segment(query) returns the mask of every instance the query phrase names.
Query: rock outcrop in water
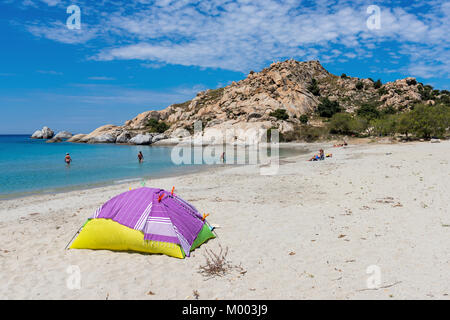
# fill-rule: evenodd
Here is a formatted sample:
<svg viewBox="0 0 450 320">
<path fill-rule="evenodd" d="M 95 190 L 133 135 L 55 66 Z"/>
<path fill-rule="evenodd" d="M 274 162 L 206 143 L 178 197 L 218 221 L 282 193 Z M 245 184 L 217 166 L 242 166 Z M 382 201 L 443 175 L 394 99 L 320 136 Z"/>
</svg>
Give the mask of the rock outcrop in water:
<svg viewBox="0 0 450 320">
<path fill-rule="evenodd" d="M 73 136 L 72 135 L 70 132 L 66 131 L 62 131 L 60 132 L 54 136 L 54 139 L 60 139 L 64 140 L 69 139 Z"/>
<path fill-rule="evenodd" d="M 229 143 L 245 143 L 249 138 L 249 132 L 255 132 L 251 139 L 262 139 L 257 132 L 276 128 L 282 133 L 289 133 L 299 124 L 301 115 L 310 114 L 316 111 L 322 97 L 333 101 L 337 101 L 346 112 L 353 112 L 364 103 L 376 104 L 379 109 L 392 108 L 399 110 L 410 108 L 414 103 L 426 100 L 423 96 L 423 86 L 412 77 L 387 83 L 383 85 L 372 80 L 343 76 L 337 76 L 330 73 L 317 61 L 299 62 L 292 59 L 282 62 L 275 63 L 259 72 L 250 72 L 247 78 L 222 88 L 200 92 L 193 100 L 171 105 L 164 110 L 144 112 L 120 126 L 106 125 L 83 137 L 77 137 L 77 142 L 95 143 L 100 142 L 116 143 L 149 144 L 157 142 L 179 141 L 180 136 L 192 134 L 195 122 L 201 121 L 203 129 L 202 137 L 208 138 L 225 129 L 232 129 L 236 131 L 235 135 L 224 138 Z M 151 130 L 155 122 L 170 124 L 170 128 L 164 132 L 164 136 L 159 135 Z M 285 110 L 286 117 L 276 118 L 273 112 L 279 109 Z"/>
<path fill-rule="evenodd" d="M 132 144 L 139 145 L 148 145 L 152 143 L 153 134 L 147 133 L 145 134 L 139 134 L 129 140 L 128 142 Z"/>
<path fill-rule="evenodd" d="M 50 139 L 54 136 L 54 132 L 49 128 L 45 126 L 44 126 L 42 130 L 39 130 L 35 131 L 31 137 L 31 138 L 36 139 Z"/>
<path fill-rule="evenodd" d="M 62 142 L 71 138 L 72 136 L 71 132 L 63 131 L 57 134 L 51 139 L 48 140 L 47 143 L 57 143 Z"/>
</svg>

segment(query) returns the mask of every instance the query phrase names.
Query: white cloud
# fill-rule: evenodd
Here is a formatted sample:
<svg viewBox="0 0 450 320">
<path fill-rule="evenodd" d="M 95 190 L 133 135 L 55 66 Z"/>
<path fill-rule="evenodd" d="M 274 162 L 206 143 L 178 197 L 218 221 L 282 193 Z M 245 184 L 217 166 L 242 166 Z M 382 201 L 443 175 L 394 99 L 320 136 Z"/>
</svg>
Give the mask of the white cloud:
<svg viewBox="0 0 450 320">
<path fill-rule="evenodd" d="M 40 0 L 40 1 L 45 3 L 50 6 L 55 6 L 61 3 L 61 0 Z"/>
<path fill-rule="evenodd" d="M 42 74 L 51 75 L 63 75 L 63 73 L 61 72 L 56 71 L 52 70 L 38 70 L 37 72 Z"/>
<path fill-rule="evenodd" d="M 102 76 L 93 76 L 88 78 L 89 80 L 102 81 L 111 81 L 116 80 L 116 79 L 112 77 Z"/>
<path fill-rule="evenodd" d="M 155 6 L 149 7 L 131 14 L 114 13 L 109 16 L 107 25 L 113 26 L 114 31 L 129 39 L 135 39 L 128 43 L 112 48 L 106 48 L 93 58 L 100 60 L 148 60 L 163 63 L 230 69 L 243 72 L 265 65 L 267 61 L 289 57 L 304 58 L 312 55 L 318 56 L 325 61 L 337 58 L 371 57 L 370 51 L 387 41 L 419 43 L 433 47 L 448 43 L 445 27 L 448 26 L 448 15 L 445 10 L 439 10 L 441 17 L 433 14 L 429 17 L 423 18 L 408 12 L 401 8 L 382 8 L 381 16 L 382 26 L 380 30 L 368 30 L 366 23 L 366 6 L 359 0 L 359 6 L 347 1 L 334 2 L 318 1 L 314 7 L 299 7 L 297 1 L 284 1 L 262 0 L 257 2 L 217 0 L 205 2 L 189 1 L 156 1 Z M 332 44 L 345 47 L 341 55 L 329 51 Z M 359 52 L 354 53 L 348 50 L 353 49 Z"/>
<path fill-rule="evenodd" d="M 63 98 L 73 100 L 85 105 L 103 105 L 107 106 L 111 104 L 118 105 L 131 105 L 140 106 L 148 108 L 152 108 L 165 107 L 173 103 L 182 102 L 192 99 L 199 91 L 207 89 L 204 85 L 197 85 L 189 87 L 182 87 L 170 88 L 162 90 L 149 90 L 125 88 L 121 86 L 101 84 L 74 84 L 73 86 L 77 88 L 80 93 L 79 95 L 61 95 L 57 98 L 58 95 L 52 94 L 50 96 L 58 100 Z M 154 105 L 148 106 L 149 100 Z"/>
<path fill-rule="evenodd" d="M 165 64 L 167 63 L 153 62 L 149 62 L 147 63 L 142 63 L 141 66 L 148 69 L 159 69 L 167 65 Z"/>
<path fill-rule="evenodd" d="M 422 77 L 426 79 L 439 77 L 450 78 L 450 51 L 448 47 L 431 47 L 416 45 L 403 45 L 400 53 L 409 55 L 411 58 L 411 62 L 405 69 L 404 73 L 406 73 L 416 77 Z"/>
<path fill-rule="evenodd" d="M 37 8 L 42 3 L 44 3 L 51 7 L 54 7 L 62 4 L 62 1 L 60 0 L 22 0 L 21 5 L 25 6 L 26 7 L 33 7 Z"/>
<path fill-rule="evenodd" d="M 34 35 L 40 37 L 44 37 L 48 39 L 68 44 L 77 44 L 84 43 L 96 37 L 99 31 L 98 28 L 92 28 L 83 23 L 81 30 L 73 29 L 68 29 L 64 23 L 60 22 L 54 22 L 50 24 L 42 26 L 43 25 L 31 25 L 27 27 L 28 31 Z"/>
<path fill-rule="evenodd" d="M 381 6 L 381 30 L 368 30 L 366 22 L 368 15 L 365 8 L 373 3 L 367 0 L 337 0 L 331 1 L 319 0 L 314 3 L 295 0 L 211 0 L 207 1 L 193 0 L 131 0 L 126 2 L 118 1 L 100 1 L 95 5 L 88 1 L 78 1 L 83 13 L 89 15 L 90 27 L 83 23 L 80 31 L 67 29 L 61 21 L 29 26 L 28 30 L 35 35 L 70 44 L 79 44 L 94 40 L 101 44 L 99 51 L 90 58 L 98 60 L 143 60 L 142 64 L 149 67 L 170 64 L 226 69 L 245 72 L 265 66 L 267 62 L 289 58 L 305 59 L 318 58 L 325 61 L 368 58 L 372 56 L 372 51 L 380 48 L 398 46 L 415 46 L 427 51 L 430 63 L 449 48 L 450 6 L 449 2 L 412 0 L 407 7 L 402 1 L 392 1 L 388 6 Z M 417 65 L 414 53 L 403 51 L 403 55 Z M 44 1 L 56 5 L 56 0 Z"/>
</svg>

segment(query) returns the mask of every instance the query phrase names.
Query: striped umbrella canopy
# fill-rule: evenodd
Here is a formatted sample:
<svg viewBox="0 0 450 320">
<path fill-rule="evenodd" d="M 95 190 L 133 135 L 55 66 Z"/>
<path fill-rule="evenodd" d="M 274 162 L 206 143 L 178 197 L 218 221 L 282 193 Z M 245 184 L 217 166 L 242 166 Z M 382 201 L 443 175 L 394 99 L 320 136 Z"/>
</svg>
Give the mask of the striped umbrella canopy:
<svg viewBox="0 0 450 320">
<path fill-rule="evenodd" d="M 180 245 L 186 255 L 189 256 L 193 245 L 199 234 L 207 225 L 205 219 L 194 206 L 174 194 L 173 190 L 170 192 L 162 189 L 142 187 L 121 194 L 107 201 L 104 205 L 97 209 L 89 221 L 95 219 L 108 219 L 116 222 L 123 226 L 143 233 L 143 240 L 174 244 Z M 211 232 L 209 226 L 207 231 Z"/>
</svg>

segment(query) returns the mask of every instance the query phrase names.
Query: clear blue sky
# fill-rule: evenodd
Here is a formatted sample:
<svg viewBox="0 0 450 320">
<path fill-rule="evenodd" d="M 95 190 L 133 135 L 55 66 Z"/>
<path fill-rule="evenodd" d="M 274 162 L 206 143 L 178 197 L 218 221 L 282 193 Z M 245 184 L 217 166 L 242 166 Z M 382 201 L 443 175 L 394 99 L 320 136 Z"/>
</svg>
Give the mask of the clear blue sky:
<svg viewBox="0 0 450 320">
<path fill-rule="evenodd" d="M 68 130 L 74 133 L 87 133 L 103 124 L 120 124 L 144 111 L 164 108 L 171 104 L 192 99 L 198 91 L 220 87 L 244 78 L 250 70 L 258 71 L 275 61 L 293 58 L 300 60 L 320 60 L 326 69 L 335 74 L 347 73 L 352 76 L 378 78 L 385 82 L 412 76 L 439 89 L 450 89 L 450 1 L 373 1 L 229 0 L 138 0 L 118 1 L 0 0 L 0 38 L 2 45 L 0 52 L 0 133 L 31 133 L 45 125 L 57 130 Z M 69 29 L 66 24 L 68 18 L 67 7 L 73 4 L 78 5 L 81 11 L 81 30 Z M 380 7 L 380 27 L 369 28 L 374 12 L 366 12 L 370 4 Z"/>
</svg>

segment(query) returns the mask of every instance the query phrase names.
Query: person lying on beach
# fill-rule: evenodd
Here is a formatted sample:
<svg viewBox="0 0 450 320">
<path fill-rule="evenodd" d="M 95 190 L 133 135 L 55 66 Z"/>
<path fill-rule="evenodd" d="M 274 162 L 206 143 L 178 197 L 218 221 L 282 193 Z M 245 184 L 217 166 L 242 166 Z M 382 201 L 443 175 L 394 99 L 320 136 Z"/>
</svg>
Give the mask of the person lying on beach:
<svg viewBox="0 0 450 320">
<path fill-rule="evenodd" d="M 347 146 L 348 145 L 346 141 L 344 140 L 343 144 L 336 144 L 332 146 L 334 147 L 340 147 Z"/>
<path fill-rule="evenodd" d="M 143 155 L 141 151 L 139 151 L 138 157 L 139 163 L 142 163 L 144 159 Z"/>
<path fill-rule="evenodd" d="M 70 153 L 66 153 L 65 160 L 66 164 L 69 165 L 70 165 L 70 164 L 72 160 L 69 154 Z"/>
</svg>

